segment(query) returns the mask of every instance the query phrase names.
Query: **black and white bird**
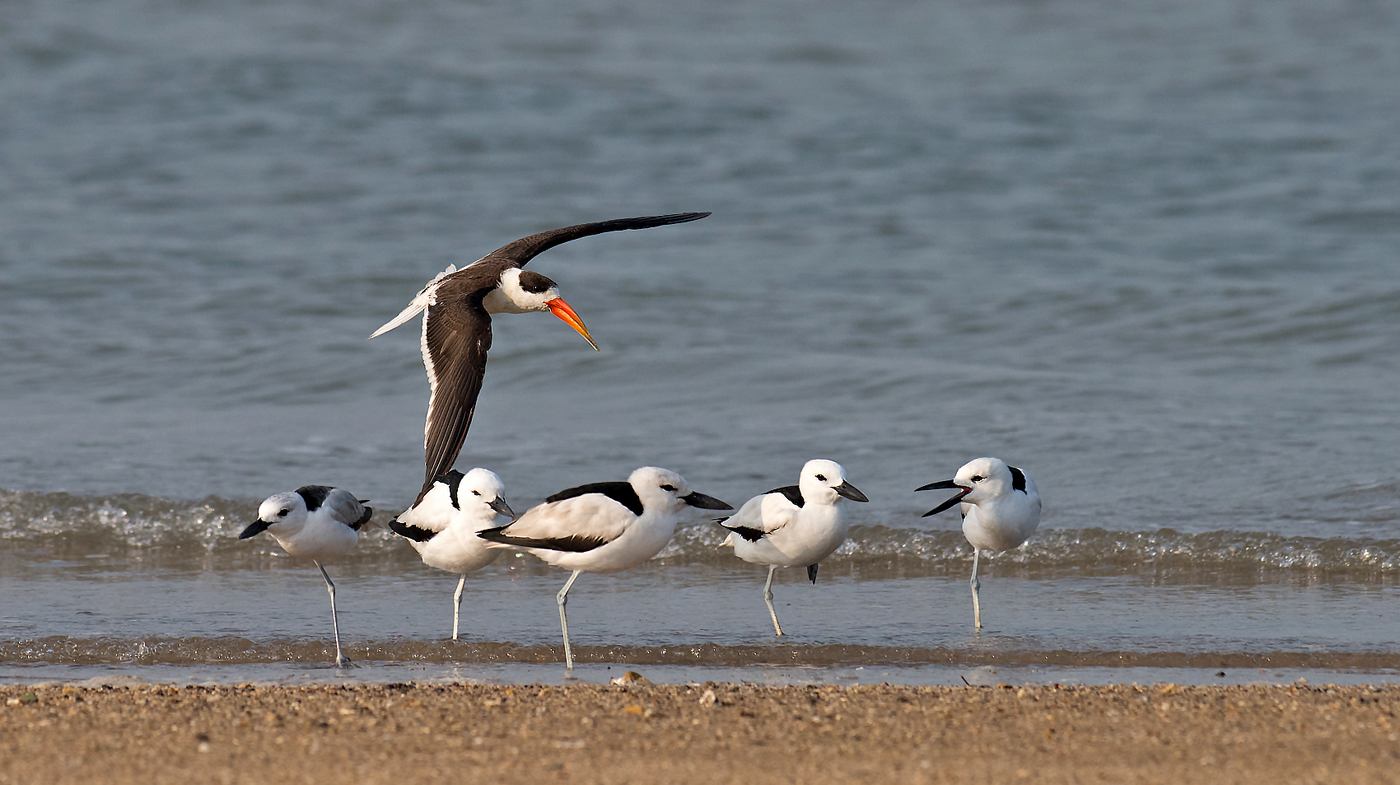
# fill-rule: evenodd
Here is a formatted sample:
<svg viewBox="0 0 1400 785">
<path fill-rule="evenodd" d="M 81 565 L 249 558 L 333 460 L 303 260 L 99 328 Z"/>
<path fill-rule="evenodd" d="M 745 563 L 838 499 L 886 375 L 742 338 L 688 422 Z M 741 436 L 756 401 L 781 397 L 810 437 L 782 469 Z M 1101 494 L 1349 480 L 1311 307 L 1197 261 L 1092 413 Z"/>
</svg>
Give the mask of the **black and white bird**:
<svg viewBox="0 0 1400 785">
<path fill-rule="evenodd" d="M 868 498 L 847 481 L 844 468 L 834 461 L 815 459 L 807 462 L 801 472 L 798 485 L 780 487 L 751 499 L 743 505 L 735 515 L 716 521 L 731 532 L 721 546 L 732 546 L 737 556 L 746 562 L 769 566 L 764 595 L 777 636 L 784 635 L 774 609 L 771 586 L 774 574 L 779 567 L 806 567 L 809 579 L 815 584 L 820 562 L 836 550 L 847 538 L 848 524 L 841 502 L 843 498 L 866 503 Z"/>
<path fill-rule="evenodd" d="M 686 506 L 726 511 L 733 507 L 710 496 L 691 491 L 684 478 L 671 470 L 643 466 L 632 473 L 627 481 L 594 483 L 568 489 L 548 497 L 546 502 L 530 509 L 510 524 L 481 532 L 479 536 L 496 544 L 525 550 L 550 564 L 572 570 L 571 576 L 556 596 L 563 636 L 566 667 L 573 668 L 566 613 L 568 591 L 583 572 L 612 573 L 635 567 L 655 557 L 671 540 L 679 514 Z"/>
<path fill-rule="evenodd" d="M 439 478 L 427 494 L 416 505 L 389 522 L 389 529 L 407 539 L 427 566 L 460 575 L 453 599 L 452 640 L 458 640 L 460 605 L 467 574 L 489 565 L 500 553 L 476 534 L 494 526 L 496 516 L 515 517 L 504 497 L 504 484 L 498 475 L 488 469 L 475 468 L 465 474 L 454 469 Z"/>
<path fill-rule="evenodd" d="M 961 508 L 963 533 L 974 550 L 974 561 L 970 583 L 973 599 L 975 628 L 981 628 L 978 568 L 980 552 L 1001 553 L 1021 546 L 1037 528 L 1041 513 L 1041 499 L 1034 481 L 1024 472 L 997 458 L 983 457 L 969 462 L 960 468 L 953 479 L 930 483 L 915 490 L 957 489 L 958 493 L 923 516 L 928 517 L 960 504 Z"/>
<path fill-rule="evenodd" d="M 335 586 L 320 562 L 347 554 L 357 544 L 359 531 L 370 519 L 374 511 L 346 490 L 326 486 L 308 485 L 291 492 L 278 493 L 261 502 L 257 519 L 242 531 L 238 539 L 248 539 L 264 531 L 269 532 L 289 555 L 312 559 L 324 578 L 330 597 L 338 667 L 348 667 L 352 662 L 342 653 L 335 600 Z"/>
<path fill-rule="evenodd" d="M 667 215 L 618 219 L 554 229 L 514 241 L 459 270 L 452 266 L 429 282 L 400 314 L 374 332 L 371 339 L 405 323 L 421 311 L 425 312 L 422 324 L 421 348 L 431 393 L 425 428 L 425 479 L 415 505 L 431 490 L 434 480 L 452 468 L 469 428 L 481 386 L 492 338 L 491 314 L 551 311 L 598 348 L 575 311 L 560 297 L 557 284 L 546 276 L 521 269 L 534 257 L 564 242 L 603 233 L 684 223 L 704 218 L 709 212 L 692 212 Z"/>
</svg>

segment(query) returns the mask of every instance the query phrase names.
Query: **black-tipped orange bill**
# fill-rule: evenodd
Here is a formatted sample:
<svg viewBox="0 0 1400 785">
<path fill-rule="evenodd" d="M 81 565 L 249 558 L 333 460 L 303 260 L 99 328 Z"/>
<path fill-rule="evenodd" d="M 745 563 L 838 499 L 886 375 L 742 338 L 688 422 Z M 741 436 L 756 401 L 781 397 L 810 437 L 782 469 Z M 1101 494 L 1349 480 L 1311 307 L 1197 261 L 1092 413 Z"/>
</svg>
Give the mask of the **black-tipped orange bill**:
<svg viewBox="0 0 1400 785">
<path fill-rule="evenodd" d="M 962 498 L 971 492 L 973 488 L 965 488 L 956 484 L 954 480 L 945 480 L 918 487 L 916 491 L 943 489 L 959 489 L 958 493 L 921 517 L 928 517 L 944 511 L 958 504 Z"/>
<path fill-rule="evenodd" d="M 590 343 L 594 349 L 600 351 L 598 346 L 591 336 L 587 328 L 573 309 L 561 298 L 556 298 L 546 303 L 552 313 L 570 326 Z"/>
</svg>

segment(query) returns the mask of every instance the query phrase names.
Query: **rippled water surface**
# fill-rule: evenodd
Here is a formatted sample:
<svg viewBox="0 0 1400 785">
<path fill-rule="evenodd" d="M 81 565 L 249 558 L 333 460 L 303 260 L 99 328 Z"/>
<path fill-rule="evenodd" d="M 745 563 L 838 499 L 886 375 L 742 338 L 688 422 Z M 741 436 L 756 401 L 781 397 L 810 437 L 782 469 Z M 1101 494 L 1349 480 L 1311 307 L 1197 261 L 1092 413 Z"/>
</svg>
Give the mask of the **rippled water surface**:
<svg viewBox="0 0 1400 785">
<path fill-rule="evenodd" d="M 322 676 L 330 631 L 324 587 L 314 569 L 237 535 L 264 496 L 308 483 L 338 484 L 373 502 L 383 523 L 415 496 L 427 389 L 412 326 L 366 341 L 437 272 L 543 228 L 623 216 L 709 210 L 700 223 L 589 238 L 551 250 L 530 266 L 555 279 L 603 348 L 598 354 L 553 318 L 499 317 L 484 392 L 458 467 L 492 467 L 518 511 L 565 487 L 663 464 L 732 504 L 794 479 L 806 458 L 835 458 L 872 503 L 852 506 L 853 535 L 810 586 L 794 571 L 775 586 L 789 640 L 773 641 L 761 595 L 762 572 L 717 549 L 718 530 L 696 517 L 658 561 L 628 574 L 582 578 L 571 596 L 571 626 L 585 670 L 634 665 L 665 677 L 871 680 L 1392 678 L 1400 666 L 1400 438 L 1400 148 L 1400 13 L 1381 3 L 1058 2 L 834 3 L 518 2 L 55 2 L 6 3 L 0 19 L 0 678 L 284 679 Z M 553 596 L 566 576 L 521 556 L 469 577 L 464 641 L 448 642 L 452 583 L 378 528 L 332 572 L 357 678 L 554 679 L 558 631 Z M 1033 474 L 1046 501 L 1042 530 L 1022 549 L 984 562 L 985 631 L 971 633 L 967 550 L 953 517 L 918 518 L 940 500 L 911 490 L 980 455 L 998 455 Z"/>
</svg>

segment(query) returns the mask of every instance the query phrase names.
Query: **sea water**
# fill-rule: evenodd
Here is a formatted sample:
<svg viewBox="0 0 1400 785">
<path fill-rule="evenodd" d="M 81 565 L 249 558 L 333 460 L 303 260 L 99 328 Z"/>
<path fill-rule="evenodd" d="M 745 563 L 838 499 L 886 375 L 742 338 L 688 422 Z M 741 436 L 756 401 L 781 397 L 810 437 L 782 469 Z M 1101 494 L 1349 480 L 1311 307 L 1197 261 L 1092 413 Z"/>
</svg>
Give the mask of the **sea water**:
<svg viewBox="0 0 1400 785">
<path fill-rule="evenodd" d="M 460 641 L 449 641 L 454 576 L 430 570 L 380 526 L 412 501 L 422 479 L 422 425 L 428 396 L 415 323 L 368 342 L 434 274 L 532 232 L 593 220 L 694 210 L 714 211 L 698 223 L 580 239 L 533 260 L 591 327 L 601 353 L 548 316 L 500 316 L 475 422 L 457 464 L 499 472 L 516 511 L 574 484 L 619 479 L 647 463 L 679 470 L 695 489 L 733 503 L 792 482 L 807 458 L 837 459 L 871 503 L 846 504 L 852 535 L 811 584 L 795 569 L 774 581 L 786 637 L 775 640 L 762 598 L 763 571 L 718 548 L 723 532 L 697 513 L 657 561 L 618 576 L 583 576 L 569 596 L 579 678 L 606 679 L 630 667 L 656 678 L 851 681 L 1393 680 L 1400 671 L 1400 351 L 1400 48 L 1400 11 L 1370 3 L 1068 2 L 829 3 L 529 2 L 58 2 L 0 8 L 0 663 L 0 680 L 561 679 L 556 570 L 514 554 L 467 578 Z M 982 560 L 983 631 L 972 629 L 969 552 L 954 512 L 921 519 L 943 496 L 912 491 L 980 455 L 998 455 L 1034 476 L 1045 498 L 1042 527 L 1022 549 Z M 346 487 L 378 510 L 355 555 L 330 565 L 352 672 L 332 669 L 328 598 L 314 566 L 283 556 L 270 539 L 236 540 L 264 496 L 309 483 Z"/>
</svg>

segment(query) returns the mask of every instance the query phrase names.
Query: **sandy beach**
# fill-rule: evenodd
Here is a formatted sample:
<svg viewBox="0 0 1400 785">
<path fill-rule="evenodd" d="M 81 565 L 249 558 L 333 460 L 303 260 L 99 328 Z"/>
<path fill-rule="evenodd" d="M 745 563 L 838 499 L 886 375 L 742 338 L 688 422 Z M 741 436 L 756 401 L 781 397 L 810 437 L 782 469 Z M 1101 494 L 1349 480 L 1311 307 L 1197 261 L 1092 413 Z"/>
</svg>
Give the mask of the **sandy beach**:
<svg viewBox="0 0 1400 785">
<path fill-rule="evenodd" d="M 1400 687 L 1244 686 L 981 687 L 672 685 L 635 684 L 623 686 L 354 685 L 350 686 L 100 687 L 48 686 L 0 688 L 0 783 L 258 783 L 471 781 L 612 783 L 619 782 L 863 782 L 1394 782 L 1400 767 Z"/>
</svg>

